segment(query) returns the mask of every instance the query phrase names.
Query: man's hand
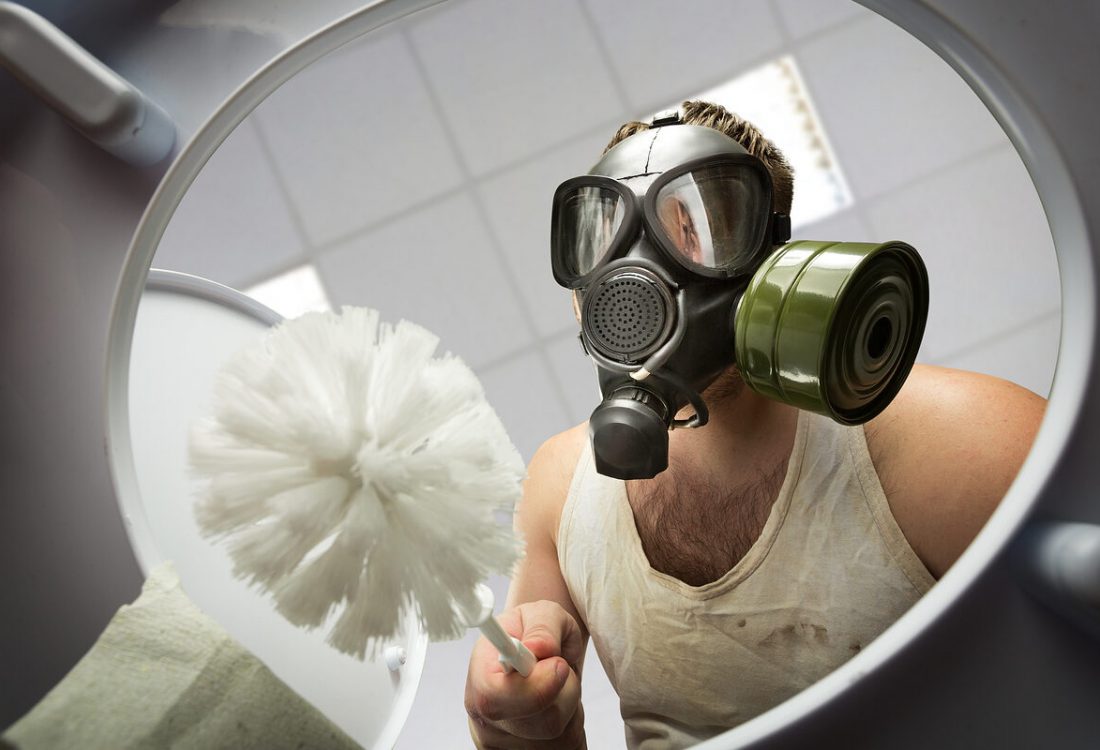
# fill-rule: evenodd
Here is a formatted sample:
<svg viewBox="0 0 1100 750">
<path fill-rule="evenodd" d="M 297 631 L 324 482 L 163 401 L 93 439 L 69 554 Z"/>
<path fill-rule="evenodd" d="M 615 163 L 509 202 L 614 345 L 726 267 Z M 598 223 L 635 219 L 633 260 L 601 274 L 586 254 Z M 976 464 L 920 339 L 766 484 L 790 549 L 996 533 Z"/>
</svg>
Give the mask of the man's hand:
<svg viewBox="0 0 1100 750">
<path fill-rule="evenodd" d="M 527 679 L 515 672 L 505 673 L 496 651 L 486 639 L 479 639 L 472 654 L 466 683 L 465 706 L 470 718 L 471 733 L 480 750 L 508 750 L 514 748 L 537 748 L 575 750 L 586 748 L 580 693 L 580 669 L 584 653 L 584 637 L 574 618 L 556 602 L 538 601 L 521 604 L 500 614 L 499 619 L 505 631 L 523 642 L 539 660 Z"/>
</svg>

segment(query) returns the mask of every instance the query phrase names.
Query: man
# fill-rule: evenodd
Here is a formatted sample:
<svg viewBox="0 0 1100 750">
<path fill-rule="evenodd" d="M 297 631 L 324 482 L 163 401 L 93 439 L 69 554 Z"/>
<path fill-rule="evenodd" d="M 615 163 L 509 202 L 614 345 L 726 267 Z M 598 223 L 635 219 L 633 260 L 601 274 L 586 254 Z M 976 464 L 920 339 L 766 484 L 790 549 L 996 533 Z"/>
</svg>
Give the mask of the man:
<svg viewBox="0 0 1100 750">
<path fill-rule="evenodd" d="M 888 407 L 865 425 L 850 427 L 762 396 L 748 388 L 729 365 L 701 394 L 710 422 L 701 429 L 676 429 L 667 434 L 667 470 L 659 471 L 665 455 L 656 455 L 657 476 L 616 480 L 595 471 L 601 461 L 613 476 L 636 477 L 653 473 L 598 443 L 596 427 L 585 423 L 549 439 L 533 457 L 516 523 L 528 550 L 516 569 L 501 623 L 541 660 L 527 679 L 503 672 L 490 645 L 480 640 L 471 658 L 465 700 L 476 745 L 485 748 L 576 748 L 585 746 L 579 679 L 590 634 L 619 698 L 630 747 L 649 749 L 691 745 L 747 720 L 796 693 L 850 658 L 917 600 L 965 549 L 1004 494 L 1028 451 L 1046 405 L 1042 398 L 998 378 L 918 365 Z M 685 269 L 712 262 L 736 227 L 702 226 L 691 200 L 709 189 L 700 178 L 690 190 L 660 188 L 665 177 L 648 174 L 616 176 L 650 206 L 644 235 L 661 234 L 666 257 L 679 253 Z M 686 102 L 681 122 L 722 131 L 765 165 L 770 179 L 771 211 L 780 216 L 790 212 L 791 173 L 779 151 L 748 123 L 712 104 Z M 554 275 L 583 279 L 625 252 L 611 231 L 628 220 L 630 197 L 609 182 L 601 197 L 603 214 L 584 257 Z M 650 127 L 633 122 L 621 128 L 608 149 Z M 780 236 L 758 233 L 765 249 Z M 587 180 L 585 190 L 597 190 L 602 182 Z"/>
</svg>

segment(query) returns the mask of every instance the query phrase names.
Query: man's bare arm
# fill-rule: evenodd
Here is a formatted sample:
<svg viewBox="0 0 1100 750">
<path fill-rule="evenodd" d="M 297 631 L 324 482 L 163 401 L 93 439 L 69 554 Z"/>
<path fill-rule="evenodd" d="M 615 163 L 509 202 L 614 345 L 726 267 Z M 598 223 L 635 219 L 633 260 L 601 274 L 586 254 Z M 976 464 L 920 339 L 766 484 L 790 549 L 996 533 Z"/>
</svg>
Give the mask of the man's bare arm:
<svg viewBox="0 0 1100 750">
<path fill-rule="evenodd" d="M 515 527 L 525 541 L 525 555 L 514 570 L 507 600 L 509 608 L 524 602 L 547 600 L 557 602 L 584 627 L 569 593 L 560 569 L 557 554 L 557 534 L 562 510 L 586 433 L 586 425 L 582 424 L 555 436 L 544 443 L 531 460 L 524 485 L 523 498 L 517 509 Z"/>
<path fill-rule="evenodd" d="M 480 638 L 471 657 L 466 690 L 466 707 L 470 717 L 470 728 L 477 747 L 508 748 L 542 747 L 569 750 L 586 747 L 580 701 L 580 676 L 588 636 L 571 599 L 559 567 L 556 550 L 557 526 L 584 435 L 583 430 L 575 429 L 554 437 L 541 447 L 529 465 L 523 498 L 517 510 L 516 527 L 526 542 L 525 556 L 515 568 L 505 610 L 499 618 L 506 631 L 523 641 L 539 660 L 527 678 L 504 673 L 490 644 Z"/>
<path fill-rule="evenodd" d="M 866 428 L 870 452 L 895 518 L 911 546 L 935 578 L 941 576 L 968 546 L 1011 485 L 1032 444 L 1046 406 L 1046 400 L 1019 386 L 990 376 L 938 367 L 917 366 L 894 402 Z"/>
</svg>

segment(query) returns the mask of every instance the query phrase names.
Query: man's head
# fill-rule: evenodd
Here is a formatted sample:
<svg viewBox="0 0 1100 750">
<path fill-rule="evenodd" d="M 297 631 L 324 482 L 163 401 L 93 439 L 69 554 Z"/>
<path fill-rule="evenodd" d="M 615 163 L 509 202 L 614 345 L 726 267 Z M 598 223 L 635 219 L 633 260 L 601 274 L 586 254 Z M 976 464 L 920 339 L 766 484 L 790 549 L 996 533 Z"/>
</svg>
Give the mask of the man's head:
<svg viewBox="0 0 1100 750">
<path fill-rule="evenodd" d="M 788 236 L 792 173 L 781 153 L 751 125 L 715 105 L 687 101 L 682 116 L 624 125 L 596 165 L 586 174 L 563 182 L 554 195 L 551 244 L 554 274 L 559 283 L 578 292 L 583 344 L 596 364 L 604 400 L 589 419 L 598 471 L 625 478 L 651 476 L 665 467 L 668 427 L 704 425 L 709 413 L 701 393 L 733 364 L 733 328 L 737 303 L 756 269 Z M 675 418 L 683 407 L 691 405 L 687 418 Z"/>
<path fill-rule="evenodd" d="M 790 216 L 793 194 L 793 171 L 784 154 L 751 123 L 717 104 L 696 100 L 684 101 L 680 109 L 680 119 L 681 123 L 712 128 L 733 139 L 764 164 L 771 177 L 773 189 L 772 211 Z M 650 123 L 631 121 L 622 125 L 605 148 L 604 153 L 632 135 L 652 128 Z"/>
</svg>

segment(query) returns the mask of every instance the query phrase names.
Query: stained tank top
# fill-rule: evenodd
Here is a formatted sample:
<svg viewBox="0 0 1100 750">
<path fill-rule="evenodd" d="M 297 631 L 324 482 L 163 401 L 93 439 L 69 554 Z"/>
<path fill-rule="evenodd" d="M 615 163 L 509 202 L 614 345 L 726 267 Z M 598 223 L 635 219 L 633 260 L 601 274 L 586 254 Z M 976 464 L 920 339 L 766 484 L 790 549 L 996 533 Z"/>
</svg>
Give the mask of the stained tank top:
<svg viewBox="0 0 1100 750">
<path fill-rule="evenodd" d="M 629 747 L 644 750 L 686 747 L 734 727 L 780 703 L 844 663 L 906 611 L 935 582 L 904 537 L 893 516 L 869 456 L 862 427 L 848 427 L 802 411 L 783 484 L 758 539 L 739 562 L 718 580 L 696 587 L 651 568 L 639 538 L 624 482 L 596 474 L 588 446 L 581 453 L 561 516 L 557 555 L 568 590 L 591 634 L 598 655 L 619 697 Z"/>
</svg>

